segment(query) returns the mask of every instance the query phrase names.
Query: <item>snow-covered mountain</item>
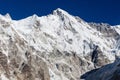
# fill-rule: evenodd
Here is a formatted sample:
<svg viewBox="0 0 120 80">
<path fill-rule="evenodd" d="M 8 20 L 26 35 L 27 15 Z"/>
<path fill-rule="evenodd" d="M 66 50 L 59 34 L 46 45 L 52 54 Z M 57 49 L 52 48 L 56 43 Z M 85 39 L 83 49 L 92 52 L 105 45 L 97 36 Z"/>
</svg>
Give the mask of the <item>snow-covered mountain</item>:
<svg viewBox="0 0 120 80">
<path fill-rule="evenodd" d="M 101 24 L 93 23 L 88 23 L 79 18 L 80 17 L 70 15 L 70 14 L 63 10 L 59 8 L 55 10 L 50 14 L 46 16 L 39 17 L 36 15 L 31 16 L 24 19 L 18 20 L 12 20 L 8 13 L 6 16 L 0 15 L 0 76 L 1 80 L 80 80 L 81 76 L 87 72 L 113 62 L 120 57 L 120 27 L 119 25 L 115 26 L 112 26 L 108 24 L 100 23 Z"/>
</svg>

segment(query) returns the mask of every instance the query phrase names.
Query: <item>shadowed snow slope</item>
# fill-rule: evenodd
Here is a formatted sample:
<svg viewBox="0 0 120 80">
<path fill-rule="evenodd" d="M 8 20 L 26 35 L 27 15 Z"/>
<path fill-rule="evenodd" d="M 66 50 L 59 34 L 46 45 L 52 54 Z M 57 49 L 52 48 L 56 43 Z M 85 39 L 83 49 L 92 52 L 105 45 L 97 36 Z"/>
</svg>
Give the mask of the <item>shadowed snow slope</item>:
<svg viewBox="0 0 120 80">
<path fill-rule="evenodd" d="M 59 8 L 58 9 L 53 11 L 53 13 L 46 16 L 39 17 L 36 15 L 31 16 L 27 18 L 20 20 L 12 20 L 10 16 L 8 14 L 5 16 L 0 15 L 0 76 L 1 80 L 80 80 L 80 76 L 87 72 L 96 68 L 100 68 L 100 67 L 110 63 L 114 62 L 114 60 L 120 56 L 119 52 L 120 48 L 120 26 L 111 26 L 107 24 L 102 23 L 100 24 L 92 23 L 88 23 L 84 21 L 78 17 L 70 15 L 70 14 L 63 10 Z"/>
</svg>

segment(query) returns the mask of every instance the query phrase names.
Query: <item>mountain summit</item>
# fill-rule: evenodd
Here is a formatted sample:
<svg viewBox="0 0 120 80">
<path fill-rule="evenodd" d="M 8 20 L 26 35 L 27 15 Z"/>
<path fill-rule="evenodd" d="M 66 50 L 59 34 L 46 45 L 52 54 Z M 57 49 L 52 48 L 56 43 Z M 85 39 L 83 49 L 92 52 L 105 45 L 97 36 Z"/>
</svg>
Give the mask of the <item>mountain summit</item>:
<svg viewBox="0 0 120 80">
<path fill-rule="evenodd" d="M 31 16 L 27 18 L 19 20 L 12 20 L 9 15 L 4 16 L 0 15 L 0 80 L 78 80 L 82 79 L 89 80 L 89 79 L 96 80 L 109 80 L 113 79 L 115 77 L 110 77 L 111 75 L 113 76 L 117 76 L 113 73 L 119 68 L 116 68 L 120 61 L 119 62 L 120 41 L 120 26 L 113 26 L 106 24 L 88 23 L 77 17 L 71 15 L 67 12 L 59 8 L 55 10 L 54 10 L 52 14 L 45 16 L 40 17 L 36 15 Z M 113 71 L 108 73 L 110 74 L 104 75 L 104 71 L 108 71 L 113 68 L 111 67 L 110 69 L 108 64 L 112 65 L 115 64 L 115 69 L 111 70 Z M 101 66 L 106 66 L 104 65 L 108 66 L 109 67 L 105 68 Z M 100 76 L 99 75 L 102 70 L 104 70 Z M 94 77 L 95 71 L 97 76 L 95 76 Z M 106 77 L 107 76 L 110 78 L 106 79 Z M 87 72 L 90 71 L 92 72 Z"/>
<path fill-rule="evenodd" d="M 59 8 L 55 10 L 54 9 L 53 14 L 62 15 L 69 15 L 69 13 Z"/>
</svg>

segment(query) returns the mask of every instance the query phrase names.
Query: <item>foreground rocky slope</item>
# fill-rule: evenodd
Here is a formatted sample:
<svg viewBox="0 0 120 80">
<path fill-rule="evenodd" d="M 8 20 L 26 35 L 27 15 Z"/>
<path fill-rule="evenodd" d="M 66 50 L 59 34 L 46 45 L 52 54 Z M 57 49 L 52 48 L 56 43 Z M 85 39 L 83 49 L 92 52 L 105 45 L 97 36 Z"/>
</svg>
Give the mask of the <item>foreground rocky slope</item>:
<svg viewBox="0 0 120 80">
<path fill-rule="evenodd" d="M 115 62 L 104 66 L 103 67 L 92 70 L 82 75 L 81 78 L 85 79 L 86 80 L 120 80 L 120 59 L 117 59 Z"/>
<path fill-rule="evenodd" d="M 56 9 L 58 10 L 53 11 L 53 13 L 47 16 L 39 17 L 36 15 L 34 15 L 24 19 L 16 21 L 17 20 L 12 20 L 9 15 L 4 16 L 0 15 L 0 79 L 3 80 L 79 80 L 81 79 L 81 75 L 83 75 L 87 72 L 105 65 L 114 62 L 114 60 L 119 58 L 119 52 L 120 44 L 119 46 L 120 36 L 120 27 L 118 26 L 114 27 L 107 24 L 88 23 L 84 21 L 78 17 L 72 16 L 66 12 L 60 9 Z M 88 78 L 84 77 L 82 78 L 87 79 L 95 74 L 95 73 L 91 73 L 91 75 L 85 75 L 89 77 Z M 99 80 L 98 78 L 103 77 L 98 75 L 95 80 Z M 99 74 L 99 70 L 98 72 L 95 72 Z"/>
</svg>

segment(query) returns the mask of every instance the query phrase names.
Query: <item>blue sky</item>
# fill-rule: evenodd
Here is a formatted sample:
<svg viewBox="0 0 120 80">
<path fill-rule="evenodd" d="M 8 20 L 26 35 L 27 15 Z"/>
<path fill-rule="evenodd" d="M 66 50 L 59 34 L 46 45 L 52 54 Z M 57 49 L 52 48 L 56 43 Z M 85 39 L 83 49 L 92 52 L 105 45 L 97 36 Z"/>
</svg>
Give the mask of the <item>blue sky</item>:
<svg viewBox="0 0 120 80">
<path fill-rule="evenodd" d="M 39 16 L 46 15 L 50 13 L 54 10 L 58 8 L 64 9 L 65 10 L 71 14 L 77 16 L 78 16 L 85 20 L 85 21 L 92 22 L 98 22 L 96 23 L 101 22 L 108 23 L 112 25 L 120 24 L 120 0 L 0 0 L 0 14 L 5 15 L 3 14 L 9 13 L 12 17 L 12 18 L 17 20 L 20 19 L 30 16 L 34 14 L 37 14 Z"/>
</svg>

